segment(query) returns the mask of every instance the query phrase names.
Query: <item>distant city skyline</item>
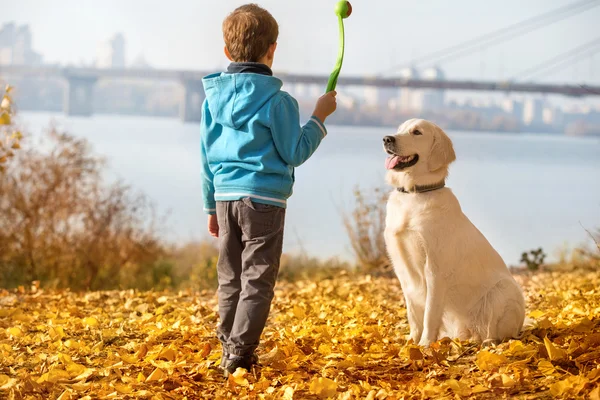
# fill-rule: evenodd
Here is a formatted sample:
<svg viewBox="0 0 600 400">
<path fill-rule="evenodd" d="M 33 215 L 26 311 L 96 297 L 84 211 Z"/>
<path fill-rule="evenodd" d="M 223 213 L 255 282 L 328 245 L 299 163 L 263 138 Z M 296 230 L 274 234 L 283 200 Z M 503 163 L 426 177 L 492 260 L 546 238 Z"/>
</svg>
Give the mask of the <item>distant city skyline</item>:
<svg viewBox="0 0 600 400">
<path fill-rule="evenodd" d="M 101 3 L 91 0 L 62 0 L 50 3 L 30 0 L 23 0 L 4 5 L 0 25 L 12 21 L 19 25 L 28 24 L 32 33 L 33 47 L 48 63 L 90 65 L 98 59 L 98 47 L 118 34 L 123 35 L 127 51 L 126 66 L 139 59 L 157 68 L 177 69 L 220 70 L 228 63 L 222 53 L 221 21 L 230 11 L 246 1 L 223 0 L 218 2 L 174 0 L 170 2 L 131 0 L 124 2 L 106 0 Z M 475 0 L 414 2 L 409 3 L 380 0 L 359 1 L 353 0 L 354 13 L 346 22 L 347 48 L 343 73 L 351 74 L 374 75 L 417 57 L 469 39 L 573 2 L 572 0 L 481 2 Z M 440 65 L 448 79 L 506 79 L 543 61 L 589 41 L 600 19 L 600 6 L 463 59 Z M 336 1 L 308 0 L 301 3 L 267 0 L 257 2 L 270 10 L 280 25 L 280 39 L 274 67 L 276 71 L 326 74 L 333 67 L 337 50 L 337 23 L 332 10 Z M 584 57 L 564 70 L 536 80 L 600 84 L 600 54 L 596 58 Z"/>
<path fill-rule="evenodd" d="M 13 22 L 0 25 L 0 65 L 39 65 L 43 63 L 43 56 L 32 49 L 32 34 L 29 25 L 18 25 Z"/>
</svg>

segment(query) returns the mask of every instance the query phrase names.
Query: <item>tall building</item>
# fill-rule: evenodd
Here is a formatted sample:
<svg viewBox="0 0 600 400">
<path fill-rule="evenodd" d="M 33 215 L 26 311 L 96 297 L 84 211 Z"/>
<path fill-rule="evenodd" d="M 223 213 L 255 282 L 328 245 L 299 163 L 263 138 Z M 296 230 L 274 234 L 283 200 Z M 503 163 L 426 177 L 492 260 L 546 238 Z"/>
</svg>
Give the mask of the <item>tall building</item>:
<svg viewBox="0 0 600 400">
<path fill-rule="evenodd" d="M 118 33 L 109 40 L 101 44 L 98 49 L 96 66 L 99 68 L 114 68 L 116 69 L 125 68 L 126 65 L 125 60 L 125 37 L 120 33 Z"/>
<path fill-rule="evenodd" d="M 543 109 L 542 113 L 543 117 L 543 121 L 546 125 L 555 126 L 553 127 L 561 126 L 564 122 L 564 113 L 558 107 L 554 107 L 550 105 L 546 105 Z"/>
<path fill-rule="evenodd" d="M 523 121 L 525 125 L 532 126 L 538 126 L 544 124 L 544 118 L 545 100 L 542 98 L 526 99 L 523 108 Z"/>
<path fill-rule="evenodd" d="M 513 98 L 505 98 L 501 104 L 502 109 L 507 113 L 511 114 L 513 116 L 519 121 L 524 121 L 524 102 L 520 101 Z"/>
<path fill-rule="evenodd" d="M 407 112 L 420 111 L 419 107 L 422 101 L 423 92 L 419 89 L 407 88 L 401 88 L 399 94 L 399 98 L 396 104 L 396 108 L 403 112 Z M 419 79 L 419 72 L 413 67 L 410 67 L 401 69 L 395 77 L 406 80 L 414 80 Z"/>
<path fill-rule="evenodd" d="M 399 95 L 399 88 L 393 88 L 369 86 L 365 86 L 363 90 L 363 95 L 365 102 L 366 106 L 389 109 L 394 109 L 396 99 L 398 99 Z"/>
<path fill-rule="evenodd" d="M 28 25 L 17 26 L 14 22 L 10 22 L 3 25 L 0 31 L 0 65 L 21 65 L 25 66 L 38 65 L 42 64 L 42 55 L 34 51 L 32 47 L 32 34 Z"/>
<path fill-rule="evenodd" d="M 417 107 L 421 110 L 437 110 L 442 109 L 445 105 L 445 92 L 441 89 L 426 89 L 422 91 L 422 97 L 420 97 L 421 104 Z M 445 80 L 445 74 L 439 67 L 431 67 L 422 72 L 422 80 L 441 81 Z"/>
</svg>

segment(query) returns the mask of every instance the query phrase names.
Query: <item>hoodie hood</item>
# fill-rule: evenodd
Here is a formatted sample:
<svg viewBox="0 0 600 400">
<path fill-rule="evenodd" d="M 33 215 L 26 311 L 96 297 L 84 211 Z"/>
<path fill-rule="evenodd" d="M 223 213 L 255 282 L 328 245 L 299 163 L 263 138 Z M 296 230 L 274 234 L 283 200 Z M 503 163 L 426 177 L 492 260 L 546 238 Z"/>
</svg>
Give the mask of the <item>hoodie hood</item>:
<svg viewBox="0 0 600 400">
<path fill-rule="evenodd" d="M 204 77 L 203 82 L 206 98 L 210 112 L 215 122 L 224 126 L 238 129 L 257 113 L 267 102 L 281 90 L 282 81 L 272 76 L 254 73 L 218 73 Z"/>
</svg>

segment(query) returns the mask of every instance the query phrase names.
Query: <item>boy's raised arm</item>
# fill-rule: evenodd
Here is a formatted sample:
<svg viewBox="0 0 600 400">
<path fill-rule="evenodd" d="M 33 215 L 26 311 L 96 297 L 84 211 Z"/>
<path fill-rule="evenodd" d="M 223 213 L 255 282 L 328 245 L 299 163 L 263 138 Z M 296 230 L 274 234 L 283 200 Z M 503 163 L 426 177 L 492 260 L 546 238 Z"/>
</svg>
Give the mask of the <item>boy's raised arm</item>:
<svg viewBox="0 0 600 400">
<path fill-rule="evenodd" d="M 294 167 L 298 167 L 306 161 L 312 155 L 319 145 L 322 139 L 326 136 L 327 132 L 322 120 L 313 115 L 309 121 L 304 126 L 300 127 L 299 116 L 299 110 L 297 101 L 290 96 L 286 95 L 275 105 L 271 111 L 271 129 L 275 145 L 282 159 L 288 164 Z"/>
</svg>

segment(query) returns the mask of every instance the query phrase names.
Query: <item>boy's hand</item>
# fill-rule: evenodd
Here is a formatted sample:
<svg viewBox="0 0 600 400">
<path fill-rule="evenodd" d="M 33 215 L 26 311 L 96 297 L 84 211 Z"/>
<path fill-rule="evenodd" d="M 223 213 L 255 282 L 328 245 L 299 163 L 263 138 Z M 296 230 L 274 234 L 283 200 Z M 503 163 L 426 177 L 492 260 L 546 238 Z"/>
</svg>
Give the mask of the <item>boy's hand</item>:
<svg viewBox="0 0 600 400">
<path fill-rule="evenodd" d="M 325 94 L 318 99 L 313 115 L 320 119 L 323 122 L 325 122 L 325 119 L 335 111 L 337 106 L 336 99 L 337 91 L 332 91 Z"/>
<path fill-rule="evenodd" d="M 216 215 L 209 215 L 208 218 L 208 230 L 211 236 L 218 238 L 219 234 L 219 229 L 217 217 Z"/>
</svg>

